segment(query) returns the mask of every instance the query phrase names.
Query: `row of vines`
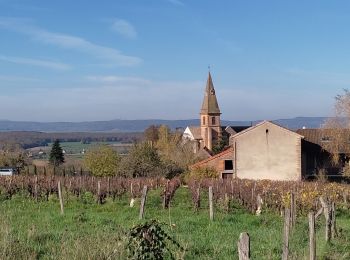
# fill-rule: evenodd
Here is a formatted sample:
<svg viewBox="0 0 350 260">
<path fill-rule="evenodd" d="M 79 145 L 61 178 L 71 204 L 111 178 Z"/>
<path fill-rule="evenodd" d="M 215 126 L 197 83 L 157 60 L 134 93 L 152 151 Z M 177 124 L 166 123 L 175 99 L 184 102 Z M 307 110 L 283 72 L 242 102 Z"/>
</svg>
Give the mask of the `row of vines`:
<svg viewBox="0 0 350 260">
<path fill-rule="evenodd" d="M 200 208 L 201 194 L 207 191 L 209 187 L 212 187 L 214 200 L 228 207 L 229 201 L 234 201 L 253 213 L 255 213 L 262 208 L 277 212 L 282 212 L 285 208 L 290 206 L 291 200 L 291 194 L 294 194 L 298 211 L 305 214 L 312 210 L 317 210 L 319 207 L 319 198 L 322 196 L 338 204 L 348 205 L 350 193 L 350 185 L 337 183 L 309 182 L 277 181 L 264 180 L 258 181 L 242 179 L 235 179 L 231 180 L 223 179 L 207 179 L 199 181 L 193 180 L 189 182 L 189 189 L 191 193 L 194 207 L 196 210 Z"/>
<path fill-rule="evenodd" d="M 257 212 L 257 210 L 266 209 L 278 212 L 282 212 L 284 208 L 290 206 L 291 194 L 293 193 L 296 201 L 296 205 L 298 212 L 305 213 L 319 208 L 319 197 L 323 196 L 338 204 L 343 204 L 348 205 L 348 201 L 350 194 L 350 185 L 336 183 L 271 181 L 266 180 L 258 181 L 239 179 L 205 179 L 203 180 L 190 180 L 188 186 L 192 199 L 194 209 L 198 211 L 201 207 L 207 207 L 207 205 L 201 205 L 201 196 L 207 196 L 208 188 L 212 186 L 214 203 L 224 205 L 229 212 L 231 202 L 237 203 L 253 213 Z M 150 189 L 161 189 L 163 209 L 169 207 L 177 189 L 181 186 L 180 179 L 176 178 L 169 180 L 162 178 L 126 178 L 114 177 L 98 178 L 90 176 L 46 176 L 42 175 L 32 176 L 26 176 L 18 175 L 9 177 L 0 177 L 0 188 L 1 196 L 9 199 L 14 195 L 21 192 L 27 194 L 35 200 L 48 200 L 50 195 L 58 195 L 58 181 L 62 186 L 63 190 L 68 194 L 79 197 L 86 192 L 92 193 L 96 198 L 96 203 L 103 203 L 107 197 L 115 199 L 124 196 L 128 196 L 132 199 L 140 197 L 144 186 L 146 186 Z"/>
</svg>

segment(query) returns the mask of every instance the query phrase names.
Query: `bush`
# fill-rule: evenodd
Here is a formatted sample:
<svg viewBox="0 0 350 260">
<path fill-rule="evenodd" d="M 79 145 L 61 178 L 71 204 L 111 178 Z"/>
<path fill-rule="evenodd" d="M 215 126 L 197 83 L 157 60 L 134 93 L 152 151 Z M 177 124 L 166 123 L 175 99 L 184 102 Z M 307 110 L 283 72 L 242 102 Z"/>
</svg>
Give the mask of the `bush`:
<svg viewBox="0 0 350 260">
<path fill-rule="evenodd" d="M 96 203 L 95 200 L 95 199 L 94 195 L 90 192 L 86 192 L 82 193 L 82 194 L 80 198 L 80 201 L 84 204 L 92 204 Z"/>
<path fill-rule="evenodd" d="M 133 147 L 128 155 L 123 159 L 122 163 L 122 167 L 120 167 L 121 175 L 129 177 L 147 177 L 162 176 L 163 171 L 162 162 L 158 154 L 156 149 L 147 143 L 140 143 L 142 144 L 137 144 Z"/>
<path fill-rule="evenodd" d="M 198 180 L 210 178 L 217 178 L 218 174 L 215 168 L 209 167 L 197 167 L 184 175 L 183 177 L 183 181 L 186 183 L 187 183 L 191 180 Z"/>
<path fill-rule="evenodd" d="M 105 145 L 102 145 L 89 150 L 86 154 L 84 158 L 84 163 L 86 167 L 90 170 L 93 175 L 98 176 L 115 176 L 117 173 L 120 160 L 119 154 L 110 147 Z"/>
<path fill-rule="evenodd" d="M 130 259 L 165 259 L 165 255 L 170 255 L 170 259 L 174 259 L 171 250 L 171 246 L 174 246 L 178 248 L 182 249 L 178 242 L 167 234 L 162 228 L 162 224 L 155 220 L 151 220 L 151 221 L 138 225 L 134 227 L 129 231 L 128 236 L 128 241 L 127 248 L 129 255 Z"/>
</svg>

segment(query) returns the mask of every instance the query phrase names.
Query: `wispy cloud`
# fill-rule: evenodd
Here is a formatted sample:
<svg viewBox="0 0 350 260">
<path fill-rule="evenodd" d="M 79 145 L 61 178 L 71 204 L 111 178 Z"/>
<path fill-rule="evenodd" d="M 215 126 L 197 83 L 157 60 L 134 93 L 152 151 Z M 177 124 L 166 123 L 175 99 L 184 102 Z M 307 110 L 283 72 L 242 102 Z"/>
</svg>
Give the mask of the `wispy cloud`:
<svg viewBox="0 0 350 260">
<path fill-rule="evenodd" d="M 0 61 L 4 61 L 13 63 L 26 65 L 43 67 L 45 68 L 57 70 L 66 70 L 71 69 L 71 66 L 63 63 L 45 60 L 37 59 L 26 58 L 18 57 L 12 57 L 4 56 L 0 55 Z"/>
<path fill-rule="evenodd" d="M 150 84 L 151 82 L 150 80 L 142 78 L 136 77 L 127 77 L 117 76 L 108 75 L 104 76 L 87 76 L 86 79 L 90 81 L 104 83 L 114 83 L 133 84 Z"/>
<path fill-rule="evenodd" d="M 178 0 L 167 0 L 165 1 L 169 2 L 174 5 L 184 6 L 184 3 L 182 1 Z"/>
<path fill-rule="evenodd" d="M 112 30 L 116 32 L 124 37 L 131 39 L 135 39 L 137 37 L 137 33 L 133 25 L 129 22 L 125 20 L 121 19 L 118 19 L 114 21 L 112 25 Z"/>
<path fill-rule="evenodd" d="M 10 30 L 15 31 L 22 34 L 29 35 L 33 39 L 43 43 L 52 45 L 63 48 L 77 51 L 82 52 L 100 59 L 108 60 L 120 66 L 134 66 L 140 64 L 142 61 L 142 59 L 138 57 L 125 55 L 116 49 L 100 45 L 93 43 L 83 38 L 71 35 L 59 33 L 51 32 L 41 28 L 34 26 L 25 24 L 26 20 L 15 18 L 0 18 L 0 28 L 4 28 Z"/>
</svg>

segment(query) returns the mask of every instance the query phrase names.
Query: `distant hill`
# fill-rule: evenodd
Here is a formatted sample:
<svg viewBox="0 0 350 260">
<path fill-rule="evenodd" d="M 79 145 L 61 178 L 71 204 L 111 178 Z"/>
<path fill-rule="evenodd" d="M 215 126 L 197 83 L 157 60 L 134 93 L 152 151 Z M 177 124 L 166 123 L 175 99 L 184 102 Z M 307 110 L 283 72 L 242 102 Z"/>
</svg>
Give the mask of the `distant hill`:
<svg viewBox="0 0 350 260">
<path fill-rule="evenodd" d="M 163 124 L 167 125 L 173 129 L 178 128 L 183 128 L 190 125 L 199 125 L 199 119 L 179 120 L 166 120 L 150 119 L 148 120 L 119 120 L 101 121 L 79 122 L 36 122 L 18 121 L 0 120 L 0 131 L 29 131 L 52 132 L 139 132 L 143 131 L 150 125 L 158 125 Z M 304 127 L 311 128 L 319 128 L 326 118 L 324 117 L 295 117 L 297 118 L 273 120 L 278 124 L 291 129 L 296 129 Z M 255 124 L 260 121 L 231 121 L 223 120 L 221 125 L 248 125 Z"/>
</svg>

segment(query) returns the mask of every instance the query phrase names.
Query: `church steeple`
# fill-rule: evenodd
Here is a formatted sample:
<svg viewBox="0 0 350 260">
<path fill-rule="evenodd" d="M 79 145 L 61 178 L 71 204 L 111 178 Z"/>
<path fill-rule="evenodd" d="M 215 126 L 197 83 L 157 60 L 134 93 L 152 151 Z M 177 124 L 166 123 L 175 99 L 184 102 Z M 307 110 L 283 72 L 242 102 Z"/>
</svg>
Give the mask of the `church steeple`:
<svg viewBox="0 0 350 260">
<path fill-rule="evenodd" d="M 217 100 L 214 87 L 212 80 L 211 74 L 209 71 L 208 76 L 207 82 L 206 84 L 205 95 L 203 101 L 201 110 L 201 114 L 221 114 L 220 111 Z"/>
<path fill-rule="evenodd" d="M 221 137 L 222 133 L 220 116 L 221 114 L 217 100 L 213 83 L 210 71 L 209 70 L 206 86 L 205 93 L 200 113 L 201 119 L 201 134 L 203 142 L 201 146 L 206 147 L 211 151 L 214 144 L 215 145 Z"/>
</svg>

